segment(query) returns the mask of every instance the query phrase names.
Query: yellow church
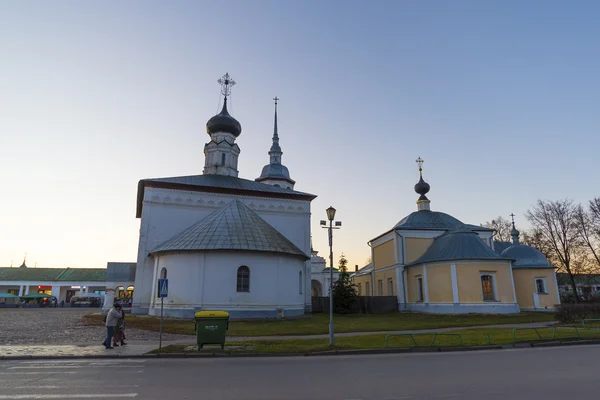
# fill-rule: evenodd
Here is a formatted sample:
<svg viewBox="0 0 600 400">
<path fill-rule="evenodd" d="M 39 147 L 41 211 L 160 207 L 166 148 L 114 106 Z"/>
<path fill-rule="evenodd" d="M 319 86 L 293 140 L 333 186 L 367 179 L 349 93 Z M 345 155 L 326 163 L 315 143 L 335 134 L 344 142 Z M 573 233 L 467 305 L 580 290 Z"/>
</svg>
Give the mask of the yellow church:
<svg viewBox="0 0 600 400">
<path fill-rule="evenodd" d="M 466 224 L 447 214 L 431 210 L 430 201 L 426 196 L 431 186 L 423 180 L 422 171 L 423 161 L 419 156 L 418 160 L 420 179 L 414 189 L 420 196 L 417 202 L 417 210 L 401 220 L 393 228 L 369 241 L 372 263 L 354 273 L 352 277 L 360 296 L 397 296 L 399 311 L 405 310 L 434 313 L 517 313 L 521 311 L 553 311 L 560 301 L 555 270 L 541 252 L 534 248 L 519 243 L 519 233 L 513 224 L 512 243 L 493 241 L 493 230 L 480 226 Z"/>
</svg>

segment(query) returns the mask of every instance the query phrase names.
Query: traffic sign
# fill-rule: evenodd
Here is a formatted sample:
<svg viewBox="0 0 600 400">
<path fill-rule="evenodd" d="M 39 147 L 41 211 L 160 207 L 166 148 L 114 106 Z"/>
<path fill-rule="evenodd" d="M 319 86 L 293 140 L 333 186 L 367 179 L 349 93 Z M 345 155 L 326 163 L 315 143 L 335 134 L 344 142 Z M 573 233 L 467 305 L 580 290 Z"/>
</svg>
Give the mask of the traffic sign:
<svg viewBox="0 0 600 400">
<path fill-rule="evenodd" d="M 163 298 L 168 297 L 168 279 L 159 279 L 158 282 L 158 296 L 159 298 Z"/>
</svg>

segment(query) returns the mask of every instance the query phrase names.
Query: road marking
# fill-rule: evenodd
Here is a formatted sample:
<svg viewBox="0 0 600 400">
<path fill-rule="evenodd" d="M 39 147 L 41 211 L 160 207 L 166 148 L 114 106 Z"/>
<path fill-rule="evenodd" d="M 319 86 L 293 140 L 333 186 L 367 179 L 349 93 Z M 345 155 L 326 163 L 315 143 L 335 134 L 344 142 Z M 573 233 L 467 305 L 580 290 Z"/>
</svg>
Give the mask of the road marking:
<svg viewBox="0 0 600 400">
<path fill-rule="evenodd" d="M 122 394 L 35 394 L 13 395 L 0 395 L 0 399 L 14 400 L 21 399 L 68 399 L 91 398 L 133 398 L 138 396 L 138 393 L 126 393 Z"/>
<path fill-rule="evenodd" d="M 20 369 L 66 369 L 81 368 L 81 365 L 56 365 L 52 366 L 44 365 L 30 365 L 28 366 L 18 366 L 8 367 L 9 370 Z M 124 368 L 138 368 L 141 366 L 135 365 L 123 365 L 118 367 L 119 369 Z M 92 366 L 98 367 L 101 366 L 106 366 L 104 365 L 90 365 L 87 367 Z"/>
<path fill-rule="evenodd" d="M 461 395 L 459 394 L 434 394 L 430 396 L 434 397 L 453 397 Z"/>
<path fill-rule="evenodd" d="M 74 371 L 62 371 L 58 372 L 46 371 L 40 371 L 38 372 L 0 372 L 0 375 L 20 375 L 27 374 L 31 375 L 46 374 L 73 374 L 77 373 Z"/>
<path fill-rule="evenodd" d="M 38 389 L 60 389 L 64 387 L 53 385 L 41 385 L 39 386 L 0 386 L 0 389 L 29 389 L 33 390 Z M 81 388 L 105 388 L 107 385 L 76 385 L 68 384 L 68 389 Z M 141 385 L 137 385 L 131 384 L 133 385 L 111 385 L 111 388 L 139 388 Z"/>
<path fill-rule="evenodd" d="M 148 360 L 125 359 L 116 361 L 112 360 L 98 360 L 92 361 L 83 359 L 81 360 L 48 360 L 43 362 L 37 361 L 23 361 L 19 363 L 24 364 L 42 364 L 46 365 L 51 364 L 100 364 L 104 365 L 105 364 L 113 364 L 134 363 L 144 363 Z"/>
</svg>

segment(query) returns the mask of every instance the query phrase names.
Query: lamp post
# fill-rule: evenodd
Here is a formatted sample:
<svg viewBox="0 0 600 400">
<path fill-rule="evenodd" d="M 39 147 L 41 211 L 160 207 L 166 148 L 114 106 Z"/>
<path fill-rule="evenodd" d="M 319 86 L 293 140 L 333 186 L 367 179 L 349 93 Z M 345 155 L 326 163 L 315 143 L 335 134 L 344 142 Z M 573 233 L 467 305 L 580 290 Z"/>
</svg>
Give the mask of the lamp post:
<svg viewBox="0 0 600 400">
<path fill-rule="evenodd" d="M 327 222 L 325 220 L 321 220 L 320 223 L 321 227 L 328 229 L 328 233 L 330 253 L 330 277 L 329 288 L 330 320 L 329 332 L 330 336 L 329 342 L 330 346 L 334 346 L 334 331 L 333 308 L 333 251 L 332 247 L 333 243 L 333 229 L 340 229 L 342 222 L 340 221 L 334 221 L 336 209 L 331 206 L 326 210 L 328 220 L 329 222 L 329 226 L 327 226 Z"/>
</svg>

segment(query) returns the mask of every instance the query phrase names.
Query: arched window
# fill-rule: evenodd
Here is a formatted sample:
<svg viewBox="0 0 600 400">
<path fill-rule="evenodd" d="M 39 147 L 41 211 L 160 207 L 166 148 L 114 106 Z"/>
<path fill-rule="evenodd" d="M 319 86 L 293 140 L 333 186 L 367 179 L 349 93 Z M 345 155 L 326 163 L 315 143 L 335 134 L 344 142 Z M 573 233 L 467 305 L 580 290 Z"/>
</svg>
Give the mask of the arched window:
<svg viewBox="0 0 600 400">
<path fill-rule="evenodd" d="M 225 165 L 226 157 L 226 156 L 223 152 L 221 155 L 221 165 L 223 166 Z"/>
<path fill-rule="evenodd" d="M 303 294 L 303 286 L 302 275 L 302 271 L 300 271 L 299 274 L 299 294 Z"/>
<path fill-rule="evenodd" d="M 160 275 L 160 279 L 167 279 L 167 270 L 164 266 L 161 270 Z"/>
<path fill-rule="evenodd" d="M 249 292 L 250 276 L 250 271 L 248 267 L 246 266 L 240 266 L 237 271 L 237 292 Z"/>
</svg>

